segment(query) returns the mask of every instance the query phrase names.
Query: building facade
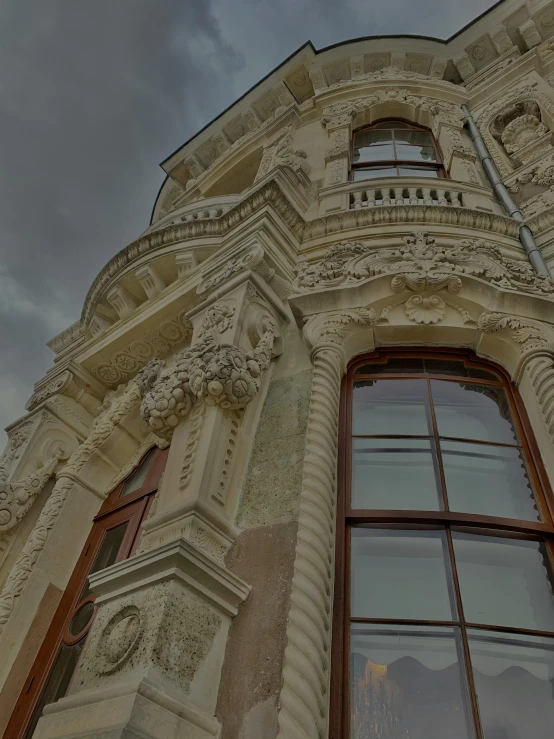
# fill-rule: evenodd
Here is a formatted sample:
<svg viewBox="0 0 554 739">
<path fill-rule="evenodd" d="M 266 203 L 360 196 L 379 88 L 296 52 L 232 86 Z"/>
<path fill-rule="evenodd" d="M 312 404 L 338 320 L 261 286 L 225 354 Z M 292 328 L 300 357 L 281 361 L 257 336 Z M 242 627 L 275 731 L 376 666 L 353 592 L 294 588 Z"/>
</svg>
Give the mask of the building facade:
<svg viewBox="0 0 554 739">
<path fill-rule="evenodd" d="M 306 44 L 162 164 L 167 174 L 146 232 L 106 264 L 89 289 L 80 320 L 50 341 L 54 365 L 36 385 L 25 416 L 11 424 L 0 470 L 0 732 L 8 739 L 178 739 L 551 739 L 554 725 L 554 497 L 554 2 L 505 0 L 447 41 L 410 37 L 357 39 L 320 51 Z"/>
</svg>

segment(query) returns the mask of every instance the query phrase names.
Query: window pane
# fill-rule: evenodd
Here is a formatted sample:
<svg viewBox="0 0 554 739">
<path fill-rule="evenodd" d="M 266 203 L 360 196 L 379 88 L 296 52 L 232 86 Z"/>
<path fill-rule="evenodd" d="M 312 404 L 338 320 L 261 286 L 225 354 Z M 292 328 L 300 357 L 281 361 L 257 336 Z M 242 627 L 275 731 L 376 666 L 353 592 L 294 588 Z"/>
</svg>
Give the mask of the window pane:
<svg viewBox="0 0 554 739">
<path fill-rule="evenodd" d="M 358 435 L 428 435 L 432 433 L 429 420 L 427 384 L 425 380 L 414 379 L 412 380 L 368 380 L 355 383 L 353 394 L 353 434 Z"/>
<path fill-rule="evenodd" d="M 388 144 L 375 145 L 354 149 L 353 160 L 354 163 L 362 162 L 383 161 L 389 161 L 397 159 L 392 142 Z"/>
<path fill-rule="evenodd" d="M 437 161 L 435 149 L 431 134 L 423 132 L 409 131 L 397 131 L 395 134 L 395 142 L 398 160 L 410 160 L 428 162 L 433 162 Z"/>
<path fill-rule="evenodd" d="M 474 737 L 468 693 L 465 683 L 462 652 L 458 630 L 454 628 L 418 627 L 372 627 L 368 625 L 352 624 L 351 637 L 351 739 L 466 739 Z"/>
<path fill-rule="evenodd" d="M 69 631 L 72 636 L 78 636 L 90 622 L 94 614 L 94 604 L 89 601 L 79 608 L 79 609 L 75 614 L 69 626 Z"/>
<path fill-rule="evenodd" d="M 394 530 L 382 528 L 354 527 L 351 532 L 351 614 L 355 617 L 399 619 L 440 620 L 454 620 L 449 591 L 450 576 L 447 572 L 445 533 L 441 530 Z"/>
<path fill-rule="evenodd" d="M 429 440 L 368 439 L 354 438 L 353 442 L 352 487 L 352 507 L 369 509 L 428 510 L 439 510 L 439 496 L 440 484 L 437 479 L 434 442 Z"/>
<path fill-rule="evenodd" d="M 520 450 L 516 448 L 474 444 L 462 442 L 441 441 L 442 456 L 450 511 L 536 521 L 540 518 L 536 507 Z"/>
<path fill-rule="evenodd" d="M 499 387 L 483 386 L 437 380 L 431 380 L 431 386 L 439 435 L 512 444 L 517 444 L 517 438 L 512 424 L 510 410 L 504 389 Z"/>
<path fill-rule="evenodd" d="M 454 547 L 465 617 L 468 622 L 550 631 L 554 631 L 554 601 L 547 557 L 543 544 L 536 541 L 509 539 L 453 532 Z"/>
<path fill-rule="evenodd" d="M 554 719 L 554 640 L 520 635 L 501 635 L 493 632 L 469 630 L 468 634 L 474 678 L 483 730 L 487 739 L 551 739 L 553 735 Z"/>
<path fill-rule="evenodd" d="M 439 173 L 438 169 L 431 167 L 404 166 L 399 168 L 399 176 L 404 177 L 420 177 L 437 178 L 439 177 Z"/>
<path fill-rule="evenodd" d="M 353 170 L 354 181 L 381 178 L 398 177 L 398 170 L 394 167 L 373 167 L 363 169 L 357 168 Z"/>
<path fill-rule="evenodd" d="M 355 374 L 380 374 L 384 373 L 395 374 L 400 373 L 405 374 L 420 373 L 424 373 L 424 362 L 422 358 L 392 358 L 385 363 L 364 365 L 355 370 Z"/>
<path fill-rule="evenodd" d="M 51 671 L 40 699 L 33 713 L 32 717 L 25 734 L 25 739 L 31 739 L 37 724 L 42 714 L 44 707 L 49 704 L 55 702 L 65 695 L 76 667 L 79 656 L 86 640 L 82 639 L 79 642 L 71 646 L 62 644 Z"/>
<path fill-rule="evenodd" d="M 99 571 L 108 567 L 115 563 L 118 554 L 128 525 L 128 521 L 123 523 L 106 531 L 99 549 L 89 573 L 90 574 Z M 80 596 L 79 600 L 83 599 L 92 592 L 89 587 L 88 578 L 84 588 Z"/>
<path fill-rule="evenodd" d="M 126 481 L 119 496 L 122 497 L 138 490 L 143 486 L 149 469 L 154 458 L 156 449 L 152 448 L 148 453 L 146 457 L 142 463 Z"/>
</svg>

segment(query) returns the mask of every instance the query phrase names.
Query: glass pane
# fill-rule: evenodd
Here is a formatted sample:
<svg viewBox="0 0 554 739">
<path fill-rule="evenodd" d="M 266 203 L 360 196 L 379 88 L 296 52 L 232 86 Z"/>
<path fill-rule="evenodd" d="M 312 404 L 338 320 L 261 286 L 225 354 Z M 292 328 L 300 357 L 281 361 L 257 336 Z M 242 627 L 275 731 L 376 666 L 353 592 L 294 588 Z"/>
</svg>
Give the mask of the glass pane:
<svg viewBox="0 0 554 739">
<path fill-rule="evenodd" d="M 152 448 L 148 453 L 141 465 L 137 468 L 127 480 L 121 490 L 120 497 L 122 497 L 138 490 L 142 487 L 146 479 L 147 474 L 154 457 L 156 449 Z"/>
<path fill-rule="evenodd" d="M 391 358 L 387 363 L 371 364 L 365 365 L 356 369 L 355 374 L 380 374 L 385 373 L 392 374 L 403 373 L 407 374 L 416 373 L 423 373 L 424 369 L 424 363 L 422 358 Z"/>
<path fill-rule="evenodd" d="M 115 563 L 118 554 L 128 525 L 128 521 L 123 523 L 106 531 L 98 552 L 91 568 L 89 574 L 99 571 L 108 567 Z M 80 601 L 92 592 L 89 587 L 88 580 L 79 599 Z"/>
<path fill-rule="evenodd" d="M 536 521 L 540 519 L 527 476 L 521 452 L 518 448 L 475 444 L 462 442 L 440 441 L 450 510 L 459 512 Z"/>
<path fill-rule="evenodd" d="M 398 169 L 400 177 L 419 177 L 438 178 L 439 176 L 439 170 L 431 167 L 403 166 Z"/>
<path fill-rule="evenodd" d="M 511 419 L 510 411 L 504 388 L 475 385 L 437 380 L 432 380 L 431 384 L 439 435 L 446 436 L 512 444 L 518 443 Z"/>
<path fill-rule="evenodd" d="M 429 420 L 427 384 L 425 380 L 413 379 L 411 380 L 368 380 L 355 383 L 353 394 L 353 435 L 428 435 L 432 433 Z"/>
<path fill-rule="evenodd" d="M 373 167 L 371 168 L 367 168 L 361 169 L 357 168 L 353 170 L 353 177 L 354 181 L 381 178 L 398 177 L 398 170 L 394 167 Z"/>
<path fill-rule="evenodd" d="M 499 378 L 493 373 L 480 368 L 466 367 L 462 360 L 433 358 L 401 357 L 393 358 L 384 363 L 367 364 L 355 370 L 355 374 L 393 374 L 403 373 L 408 374 L 426 372 L 432 374 L 440 374 L 489 380 L 499 382 Z"/>
<path fill-rule="evenodd" d="M 486 739 L 552 739 L 554 723 L 554 640 L 520 635 L 501 635 L 493 632 L 469 630 L 468 634 L 474 678 L 482 724 Z"/>
<path fill-rule="evenodd" d="M 550 576 L 550 569 L 543 543 L 536 541 L 509 539 L 453 532 L 454 547 L 465 617 L 468 622 L 515 627 L 537 630 L 554 631 L 554 601 Z"/>
<path fill-rule="evenodd" d="M 393 144 L 387 144 L 377 145 L 354 149 L 353 160 L 354 163 L 362 162 L 383 161 L 390 161 L 396 159 Z"/>
<path fill-rule="evenodd" d="M 34 711 L 25 735 L 25 739 L 31 739 L 45 706 L 58 700 L 65 695 L 76 667 L 79 656 L 85 642 L 84 638 L 72 646 L 62 645 L 59 651 L 47 681 L 41 697 Z"/>
<path fill-rule="evenodd" d="M 396 619 L 436 620 L 443 621 L 454 619 L 449 594 L 449 576 L 447 572 L 445 533 L 441 530 L 394 530 L 382 528 L 354 527 L 351 533 L 351 614 L 355 617 Z"/>
<path fill-rule="evenodd" d="M 465 681 L 462 652 L 458 630 L 454 628 L 420 627 L 372 627 L 368 625 L 351 624 L 351 739 L 466 739 L 474 737 L 469 699 Z"/>
<path fill-rule="evenodd" d="M 424 132 L 408 131 L 397 131 L 395 134 L 395 141 L 397 156 L 397 160 L 410 160 L 428 162 L 433 162 L 437 161 L 435 149 L 432 137 L 430 134 Z"/>
<path fill-rule="evenodd" d="M 77 611 L 72 620 L 69 627 L 70 633 L 74 636 L 76 636 L 82 632 L 85 627 L 89 624 L 94 614 L 94 604 L 91 602 L 87 602 Z"/>
<path fill-rule="evenodd" d="M 380 129 L 409 129 L 413 130 L 413 124 L 408 123 L 403 121 L 395 120 L 386 120 L 372 125 L 371 130 Z"/>
<path fill-rule="evenodd" d="M 369 509 L 426 510 L 439 510 L 439 496 L 440 484 L 437 478 L 434 442 L 429 440 L 369 439 L 354 438 L 353 443 L 352 480 L 352 507 Z"/>
</svg>

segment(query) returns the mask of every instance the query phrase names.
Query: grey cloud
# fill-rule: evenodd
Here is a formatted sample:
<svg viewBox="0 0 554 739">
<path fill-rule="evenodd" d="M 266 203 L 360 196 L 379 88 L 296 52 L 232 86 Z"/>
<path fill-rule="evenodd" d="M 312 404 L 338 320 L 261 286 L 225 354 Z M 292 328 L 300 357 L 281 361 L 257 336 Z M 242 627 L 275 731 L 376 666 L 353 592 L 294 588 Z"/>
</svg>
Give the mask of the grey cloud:
<svg viewBox="0 0 554 739">
<path fill-rule="evenodd" d="M 493 3 L 479 0 L 450 4 L 433 0 L 394 0 L 375 5 L 364 0 L 284 0 L 280 3 L 258 0 L 5 0 L 0 7 L 0 139 L 3 150 L 0 174 L 0 333 L 3 339 L 0 360 L 0 424 L 5 425 L 20 415 L 34 383 L 44 372 L 53 357 L 44 342 L 78 318 L 84 296 L 95 275 L 107 260 L 147 226 L 153 201 L 163 177 L 158 163 L 310 37 L 318 47 L 360 35 L 404 32 L 448 36 Z"/>
</svg>

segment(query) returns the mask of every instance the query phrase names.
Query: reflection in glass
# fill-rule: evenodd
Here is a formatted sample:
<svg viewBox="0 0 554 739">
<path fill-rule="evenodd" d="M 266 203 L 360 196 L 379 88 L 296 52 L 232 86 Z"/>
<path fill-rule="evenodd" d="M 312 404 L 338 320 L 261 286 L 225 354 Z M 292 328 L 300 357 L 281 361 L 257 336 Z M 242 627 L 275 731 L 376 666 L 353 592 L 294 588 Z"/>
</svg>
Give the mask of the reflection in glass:
<svg viewBox="0 0 554 739">
<path fill-rule="evenodd" d="M 83 630 L 90 622 L 94 613 L 94 604 L 89 601 L 79 608 L 70 623 L 69 630 L 72 636 L 78 636 Z"/>
<path fill-rule="evenodd" d="M 106 531 L 101 544 L 89 573 L 91 574 L 106 568 L 115 563 L 118 554 L 128 525 L 128 521 L 123 523 Z M 89 587 L 88 578 L 79 600 L 83 600 L 88 595 L 92 592 Z"/>
<path fill-rule="evenodd" d="M 438 380 L 431 380 L 431 387 L 439 435 L 503 443 L 517 444 L 517 439 L 512 423 L 508 402 L 504 389 L 500 387 L 476 385 Z"/>
<path fill-rule="evenodd" d="M 353 177 L 354 181 L 381 178 L 395 177 L 399 175 L 395 167 L 371 167 L 369 168 L 358 168 L 353 170 Z"/>
<path fill-rule="evenodd" d="M 439 483 L 437 479 L 434 442 L 429 440 L 370 439 L 354 438 L 352 442 L 352 508 L 412 510 L 439 510 Z"/>
<path fill-rule="evenodd" d="M 436 178 L 440 177 L 438 169 L 430 167 L 421 167 L 404 165 L 398 167 L 398 176 L 403 177 L 419 177 Z"/>
<path fill-rule="evenodd" d="M 31 739 L 45 706 L 58 700 L 66 694 L 79 657 L 86 640 L 82 639 L 74 645 L 70 646 L 62 644 L 58 653 L 42 694 L 40 700 L 34 710 L 32 718 L 27 728 L 24 739 Z"/>
<path fill-rule="evenodd" d="M 454 628 L 418 627 L 376 627 L 365 624 L 352 624 L 351 637 L 351 739 L 474 739 L 469 701 L 465 684 L 458 630 Z"/>
<path fill-rule="evenodd" d="M 453 620 L 453 610 L 449 590 L 450 575 L 447 571 L 445 533 L 440 530 L 395 530 L 383 528 L 354 527 L 352 531 L 351 546 L 351 615 L 356 617 L 398 619 Z"/>
<path fill-rule="evenodd" d="M 156 449 L 152 448 L 148 453 L 144 460 L 140 465 L 128 479 L 123 486 L 120 495 L 122 497 L 140 489 L 144 483 L 149 469 L 154 458 Z"/>
<path fill-rule="evenodd" d="M 353 435 L 430 435 L 431 429 L 429 421 L 427 384 L 425 380 L 413 379 L 415 380 L 390 380 L 362 381 L 355 383 L 353 394 Z"/>
<path fill-rule="evenodd" d="M 539 515 L 536 507 L 520 450 L 514 447 L 508 447 L 474 444 L 464 442 L 440 441 L 450 511 L 535 521 L 539 520 Z"/>
<path fill-rule="evenodd" d="M 481 721 L 486 739 L 552 739 L 554 723 L 554 640 L 529 636 L 504 634 L 470 629 L 468 635 L 475 684 L 479 705 Z"/>
<path fill-rule="evenodd" d="M 522 539 L 512 539 L 463 533 L 453 531 L 454 549 L 465 617 L 468 622 L 549 631 L 554 631 L 554 602 L 550 569 L 544 546 L 541 542 Z"/>
</svg>

